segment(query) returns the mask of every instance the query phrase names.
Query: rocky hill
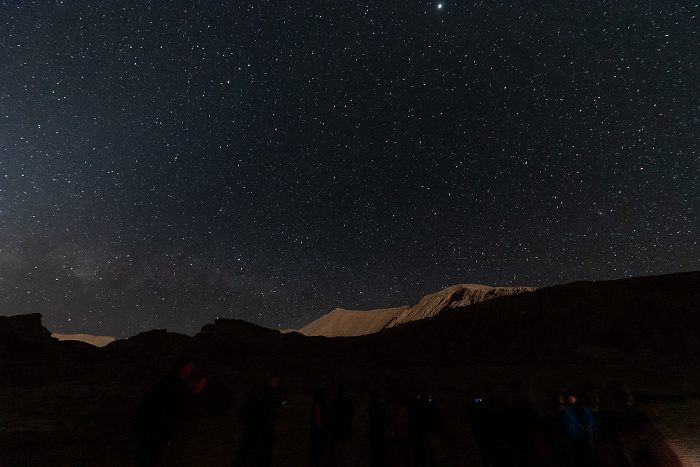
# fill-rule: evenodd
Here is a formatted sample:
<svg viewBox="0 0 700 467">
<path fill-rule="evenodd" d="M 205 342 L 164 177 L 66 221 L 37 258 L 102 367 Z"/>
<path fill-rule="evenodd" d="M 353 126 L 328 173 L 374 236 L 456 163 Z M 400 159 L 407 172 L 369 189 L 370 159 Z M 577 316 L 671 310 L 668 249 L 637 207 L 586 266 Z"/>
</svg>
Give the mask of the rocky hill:
<svg viewBox="0 0 700 467">
<path fill-rule="evenodd" d="M 337 309 L 302 328 L 299 332 L 307 336 L 346 337 L 365 335 L 374 333 L 406 323 L 433 317 L 446 310 L 461 308 L 491 299 L 524 292 L 530 292 L 537 289 L 530 287 L 492 287 L 481 285 L 463 284 L 449 287 L 440 291 L 426 296 L 413 305 L 386 309 L 370 310 L 366 311 Z"/>
<path fill-rule="evenodd" d="M 429 360 L 500 360 L 506 358 L 546 361 L 587 360 L 607 360 L 625 358 L 644 360 L 649 357 L 687 356 L 693 359 L 700 349 L 700 271 L 676 274 L 594 282 L 580 282 L 539 289 L 530 293 L 515 294 L 470 305 L 452 307 L 432 319 L 408 323 L 379 333 L 377 337 L 382 343 L 377 349 L 388 349 L 387 343 L 397 343 L 389 352 Z"/>
<path fill-rule="evenodd" d="M 48 360 L 57 355 L 86 352 L 91 355 L 104 357 L 149 355 L 166 357 L 183 353 L 198 355 L 236 355 L 259 360 L 289 360 L 293 366 L 296 360 L 332 361 L 338 359 L 349 361 L 380 361 L 386 364 L 407 359 L 429 362 L 460 362 L 520 359 L 531 361 L 565 361 L 573 357 L 596 360 L 627 358 L 645 358 L 650 355 L 694 358 L 700 351 L 700 271 L 678 274 L 596 282 L 580 282 L 538 289 L 526 288 L 497 288 L 473 285 L 457 285 L 427 296 L 411 306 L 369 311 L 335 310 L 297 332 L 282 333 L 238 320 L 218 319 L 215 323 L 205 325 L 200 333 L 192 337 L 163 330 L 155 330 L 112 342 L 100 349 L 80 342 L 58 341 L 41 323 L 40 314 L 0 318 L 0 351 L 5 354 L 44 354 Z"/>
</svg>

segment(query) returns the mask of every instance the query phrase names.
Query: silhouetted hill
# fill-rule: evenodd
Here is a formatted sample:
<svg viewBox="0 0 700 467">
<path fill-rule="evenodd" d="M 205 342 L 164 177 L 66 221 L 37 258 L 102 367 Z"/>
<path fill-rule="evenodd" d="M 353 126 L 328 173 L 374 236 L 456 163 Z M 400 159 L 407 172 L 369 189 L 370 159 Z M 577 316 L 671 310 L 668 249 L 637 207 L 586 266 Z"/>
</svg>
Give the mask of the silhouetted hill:
<svg viewBox="0 0 700 467">
<path fill-rule="evenodd" d="M 573 358 L 608 360 L 653 355 L 659 357 L 695 355 L 700 345 L 700 271 L 670 275 L 595 282 L 581 282 L 539 289 L 523 288 L 498 288 L 470 285 L 458 285 L 427 296 L 412 306 L 362 312 L 336 310 L 305 327 L 306 336 L 296 332 L 282 333 L 239 320 L 217 319 L 215 323 L 206 325 L 193 337 L 164 330 L 148 331 L 127 339 L 116 340 L 103 348 L 110 355 L 173 355 L 185 353 L 218 356 L 230 355 L 285 359 L 306 358 L 327 361 L 333 359 L 391 362 L 409 358 L 421 361 L 491 361 L 511 358 L 544 361 L 562 361 Z M 83 347 L 67 341 L 59 342 L 41 324 L 40 314 L 0 318 L 0 347 L 5 351 L 80 351 Z M 316 334 L 356 337 L 311 337 Z"/>
<path fill-rule="evenodd" d="M 434 360 L 471 359 L 488 360 L 508 358 L 524 358 L 548 361 L 585 358 L 606 360 L 624 355 L 694 356 L 700 348 L 700 271 L 677 274 L 596 282 L 581 282 L 544 288 L 532 292 L 501 297 L 467 306 L 450 308 L 432 319 L 410 323 L 376 334 L 377 348 L 391 348 L 392 353 Z"/>
<path fill-rule="evenodd" d="M 11 354 L 31 352 L 37 352 L 55 345 L 59 341 L 51 336 L 51 332 L 41 324 L 42 314 L 35 313 L 26 315 L 10 316 L 11 317 L 0 316 L 0 352 Z"/>
</svg>

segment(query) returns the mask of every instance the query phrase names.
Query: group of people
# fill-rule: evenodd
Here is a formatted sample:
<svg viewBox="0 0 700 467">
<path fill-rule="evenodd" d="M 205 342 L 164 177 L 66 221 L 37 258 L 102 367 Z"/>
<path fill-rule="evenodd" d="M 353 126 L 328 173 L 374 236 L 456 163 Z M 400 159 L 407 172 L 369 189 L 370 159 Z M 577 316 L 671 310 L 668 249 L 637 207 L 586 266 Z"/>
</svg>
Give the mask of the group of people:
<svg viewBox="0 0 700 467">
<path fill-rule="evenodd" d="M 154 467 L 162 464 L 170 452 L 170 447 L 179 441 L 175 439 L 176 436 L 186 442 L 187 438 L 187 427 L 193 427 L 198 413 L 198 397 L 206 387 L 207 381 L 205 377 L 201 377 L 194 382 L 190 381 L 194 368 L 194 363 L 191 359 L 183 357 L 176 361 L 173 371 L 151 388 L 142 398 L 137 411 L 135 425 L 135 434 L 139 444 L 138 467 Z"/>
<path fill-rule="evenodd" d="M 561 453 L 555 453 L 556 448 L 566 437 L 572 463 L 578 467 L 586 467 L 594 465 L 593 437 L 594 433 L 594 418 L 591 410 L 581 402 L 574 392 L 558 393 L 552 417 L 544 417 L 536 410 L 523 389 L 515 383 L 506 397 L 495 397 L 492 390 L 487 388 L 467 406 L 467 419 L 473 436 L 479 448 L 483 466 L 489 467 L 557 465 L 555 459 L 563 460 Z M 554 421 L 554 425 L 547 423 L 548 419 Z"/>
<path fill-rule="evenodd" d="M 612 460 L 610 465 L 639 465 L 635 459 L 659 459 L 650 465 L 681 465 L 673 451 L 654 430 L 653 425 L 640 411 L 633 409 L 629 391 L 616 399 L 612 410 L 592 410 L 575 392 L 559 393 L 550 416 L 546 417 L 534 409 L 524 390 L 515 385 L 505 397 L 495 397 L 488 389 L 467 403 L 465 418 L 481 455 L 482 465 L 486 467 L 553 465 L 567 457 L 566 464 L 581 467 L 593 466 L 600 457 L 594 450 L 594 437 L 602 436 L 595 444 L 605 448 L 604 456 Z M 371 450 L 369 462 L 372 467 L 428 467 L 445 465 L 444 438 L 446 429 L 444 414 L 425 386 L 417 390 L 372 390 L 367 408 L 367 443 Z M 185 358 L 177 361 L 174 370 L 149 390 L 143 397 L 136 415 L 135 433 L 139 443 L 138 467 L 180 464 L 172 458 L 185 448 L 201 414 L 201 396 L 207 385 L 206 377 L 194 377 L 194 362 Z M 345 387 L 340 387 L 331 401 L 323 388 L 316 390 L 309 411 L 309 467 L 344 467 L 352 464 L 353 429 L 356 412 L 353 400 L 347 395 Z M 275 440 L 278 433 L 285 399 L 278 379 L 273 376 L 264 387 L 253 393 L 242 407 L 242 432 L 233 467 L 268 467 L 272 465 Z M 568 454 L 552 452 L 566 445 Z M 554 424 L 559 435 L 553 434 Z"/>
<path fill-rule="evenodd" d="M 414 396 L 401 392 L 392 394 L 379 390 L 371 390 L 367 413 L 369 423 L 368 432 L 368 440 L 371 448 L 370 463 L 371 467 L 429 467 L 443 465 L 444 458 L 442 444 L 445 426 L 442 410 L 433 400 L 426 385 L 422 385 L 419 391 Z M 349 451 L 352 427 L 353 403 L 345 394 L 345 388 L 341 387 L 335 400 L 327 406 L 325 402 L 325 390 L 321 389 L 317 390 L 311 410 L 311 431 L 312 447 L 310 467 L 346 467 L 352 457 Z"/>
<path fill-rule="evenodd" d="M 194 377 L 194 364 L 191 359 L 181 358 L 176 363 L 173 370 L 143 395 L 136 414 L 135 433 L 139 445 L 137 466 L 144 467 L 178 464 L 177 456 L 184 451 L 201 412 L 201 395 L 207 386 L 206 377 Z M 394 397 L 379 391 L 373 391 L 368 410 L 370 425 L 369 436 L 372 452 L 372 467 L 405 466 L 427 467 L 439 464 L 442 456 L 442 437 L 445 429 L 442 412 L 432 399 L 424 385 L 415 397 Z M 346 388 L 341 386 L 332 400 L 328 400 L 326 389 L 321 388 L 316 391 L 309 412 L 310 440 L 309 467 L 345 467 L 351 464 L 352 454 L 350 450 L 355 412 L 354 402 L 346 395 Z M 241 409 L 242 433 L 238 449 L 233 463 L 233 467 L 269 467 L 272 463 L 275 442 L 285 401 L 278 378 L 270 377 L 266 385 L 250 395 Z"/>
<path fill-rule="evenodd" d="M 354 404 L 346 395 L 346 387 L 339 387 L 335 398 L 329 406 L 327 402 L 326 390 L 322 388 L 316 389 L 310 412 L 310 438 L 311 442 L 310 467 L 320 467 L 330 463 L 337 466 L 348 466 L 349 452 L 349 444 L 352 434 L 352 424 L 354 413 Z"/>
</svg>

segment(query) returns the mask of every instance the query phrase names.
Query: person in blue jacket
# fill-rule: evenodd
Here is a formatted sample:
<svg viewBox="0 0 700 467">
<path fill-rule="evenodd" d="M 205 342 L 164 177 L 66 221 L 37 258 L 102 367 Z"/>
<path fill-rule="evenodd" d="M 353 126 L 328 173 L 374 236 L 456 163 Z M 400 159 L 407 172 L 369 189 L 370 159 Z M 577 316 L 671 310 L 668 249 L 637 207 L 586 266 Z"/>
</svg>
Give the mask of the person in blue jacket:
<svg viewBox="0 0 700 467">
<path fill-rule="evenodd" d="M 593 417 L 589 409 L 579 402 L 574 393 L 569 393 L 566 401 L 559 406 L 559 416 L 566 435 L 569 440 L 574 459 L 577 466 L 586 467 L 594 465 L 593 434 Z"/>
</svg>

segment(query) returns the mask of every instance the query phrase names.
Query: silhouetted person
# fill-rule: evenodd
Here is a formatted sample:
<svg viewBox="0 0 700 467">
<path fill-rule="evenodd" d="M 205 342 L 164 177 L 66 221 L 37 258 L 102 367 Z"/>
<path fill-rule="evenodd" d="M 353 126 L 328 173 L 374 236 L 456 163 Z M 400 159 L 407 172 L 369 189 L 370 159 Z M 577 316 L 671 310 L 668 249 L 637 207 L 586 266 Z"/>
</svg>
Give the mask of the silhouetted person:
<svg viewBox="0 0 700 467">
<path fill-rule="evenodd" d="M 423 383 L 414 406 L 414 428 L 416 439 L 415 448 L 415 461 L 414 465 L 418 467 L 429 467 L 441 464 L 443 455 L 442 442 L 442 438 L 444 434 L 444 417 L 442 411 L 433 400 L 428 390 L 427 386 Z"/>
<path fill-rule="evenodd" d="M 207 387 L 207 378 L 201 375 L 196 378 L 190 377 L 189 379 L 188 390 L 182 402 L 182 406 L 179 419 L 175 425 L 171 437 L 170 445 L 164 458 L 161 465 L 170 467 L 181 466 L 185 466 L 189 467 L 194 462 L 191 457 L 193 454 L 190 450 L 191 441 L 194 436 L 202 417 L 203 408 L 202 403 L 202 394 Z"/>
<path fill-rule="evenodd" d="M 370 402 L 368 406 L 369 428 L 369 439 L 372 451 L 371 464 L 372 467 L 384 467 L 388 466 L 387 437 L 385 423 L 384 419 L 385 415 L 385 408 L 382 403 L 379 392 L 375 390 L 370 393 Z"/>
<path fill-rule="evenodd" d="M 559 416 L 570 444 L 573 457 L 577 466 L 594 466 L 593 436 L 593 418 L 589 409 L 579 402 L 574 393 L 569 393 L 566 403 L 561 405 L 559 409 Z"/>
<path fill-rule="evenodd" d="M 503 424 L 501 418 L 502 415 L 498 409 L 498 405 L 490 388 L 486 388 L 482 394 L 469 403 L 467 410 L 467 420 L 470 425 L 473 436 L 479 448 L 484 467 L 495 467 L 505 464 L 500 460 L 503 456 L 503 441 L 504 433 Z"/>
<path fill-rule="evenodd" d="M 249 398 L 243 409 L 244 431 L 238 454 L 234 462 L 235 467 L 243 466 L 250 467 L 270 467 L 274 448 L 275 438 L 278 430 L 279 416 L 285 400 L 279 387 L 279 379 L 271 376 L 267 385 L 258 393 Z"/>
<path fill-rule="evenodd" d="M 386 411 L 385 423 L 387 438 L 387 449 L 388 465 L 391 467 L 409 467 L 411 464 L 411 439 L 412 427 L 409 401 L 397 391 L 393 396 Z"/>
<path fill-rule="evenodd" d="M 310 434 L 311 448 L 309 465 L 312 467 L 317 467 L 321 466 L 326 448 L 329 432 L 326 393 L 325 389 L 318 388 L 315 393 L 310 412 Z"/>
<path fill-rule="evenodd" d="M 190 415 L 193 391 L 188 386 L 187 379 L 193 371 L 194 365 L 190 359 L 182 358 L 177 361 L 173 372 L 158 383 L 143 396 L 137 413 L 135 430 L 140 446 L 138 464 L 141 467 L 160 465 L 172 443 L 176 425 Z"/>
<path fill-rule="evenodd" d="M 536 466 L 545 465 L 550 460 L 552 453 L 540 419 L 530 399 L 527 391 L 519 381 L 511 382 L 510 393 L 512 399 L 507 411 L 506 423 L 509 431 L 508 438 L 508 446 L 510 453 L 510 458 L 514 461 L 514 465 L 525 466 Z"/>
<path fill-rule="evenodd" d="M 331 446 L 331 462 L 333 466 L 338 466 L 343 467 L 348 465 L 349 449 L 349 445 L 352 433 L 352 423 L 354 412 L 353 402 L 345 396 L 345 388 L 341 386 L 338 390 L 336 399 L 332 402 L 330 410 Z"/>
</svg>

